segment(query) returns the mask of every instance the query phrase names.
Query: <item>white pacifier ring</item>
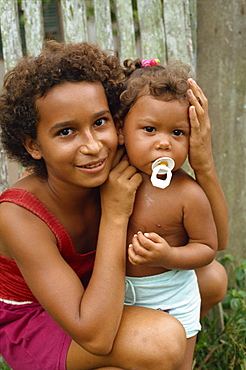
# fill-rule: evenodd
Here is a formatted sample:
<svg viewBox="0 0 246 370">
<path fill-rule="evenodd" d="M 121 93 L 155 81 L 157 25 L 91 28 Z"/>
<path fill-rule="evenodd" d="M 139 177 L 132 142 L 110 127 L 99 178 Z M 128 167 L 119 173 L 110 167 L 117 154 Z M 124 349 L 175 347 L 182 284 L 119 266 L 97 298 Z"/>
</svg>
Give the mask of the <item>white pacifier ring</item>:
<svg viewBox="0 0 246 370">
<path fill-rule="evenodd" d="M 164 189 L 169 185 L 172 177 L 172 169 L 174 168 L 175 164 L 175 163 L 173 159 L 168 157 L 161 157 L 163 158 L 158 158 L 152 165 L 152 170 L 151 181 L 152 185 L 159 188 Z M 158 178 L 158 176 L 162 176 L 160 175 L 166 175 L 165 179 Z"/>
</svg>

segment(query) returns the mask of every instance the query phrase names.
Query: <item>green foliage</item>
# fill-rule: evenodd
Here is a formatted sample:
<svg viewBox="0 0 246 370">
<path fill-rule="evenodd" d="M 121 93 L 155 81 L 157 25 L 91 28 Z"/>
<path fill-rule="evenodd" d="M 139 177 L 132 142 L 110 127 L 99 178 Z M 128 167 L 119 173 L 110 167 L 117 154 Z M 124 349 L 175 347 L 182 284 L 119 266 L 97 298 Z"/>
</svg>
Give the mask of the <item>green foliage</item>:
<svg viewBox="0 0 246 370">
<path fill-rule="evenodd" d="M 7 364 L 6 364 L 2 358 L 2 356 L 0 356 L 0 370 L 11 370 Z"/>
<path fill-rule="evenodd" d="M 227 294 L 222 303 L 215 307 L 202 321 L 202 330 L 198 337 L 195 353 L 195 362 L 194 369 L 201 370 L 246 370 L 246 294 L 245 289 L 246 267 L 246 259 L 241 261 L 240 265 L 236 265 L 235 258 L 227 253 L 220 261 L 226 268 L 230 276 Z"/>
</svg>

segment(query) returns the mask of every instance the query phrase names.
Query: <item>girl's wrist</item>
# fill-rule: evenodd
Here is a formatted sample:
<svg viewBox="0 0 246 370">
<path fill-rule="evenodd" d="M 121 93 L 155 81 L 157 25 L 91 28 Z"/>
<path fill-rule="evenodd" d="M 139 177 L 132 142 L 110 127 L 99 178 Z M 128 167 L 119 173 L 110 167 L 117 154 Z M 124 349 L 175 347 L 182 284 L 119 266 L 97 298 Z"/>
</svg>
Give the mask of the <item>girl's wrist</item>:
<svg viewBox="0 0 246 370">
<path fill-rule="evenodd" d="M 204 177 L 208 178 L 213 177 L 216 175 L 216 171 L 215 166 L 213 161 L 204 166 L 200 169 L 194 169 L 194 170 L 196 177 Z"/>
</svg>

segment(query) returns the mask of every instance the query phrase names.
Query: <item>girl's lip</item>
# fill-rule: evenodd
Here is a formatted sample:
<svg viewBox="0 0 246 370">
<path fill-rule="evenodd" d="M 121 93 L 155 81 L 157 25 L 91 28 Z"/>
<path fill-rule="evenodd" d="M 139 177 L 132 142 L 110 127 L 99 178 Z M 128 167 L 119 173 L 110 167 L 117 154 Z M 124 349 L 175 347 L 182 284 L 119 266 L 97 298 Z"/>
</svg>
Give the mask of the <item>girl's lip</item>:
<svg viewBox="0 0 246 370">
<path fill-rule="evenodd" d="M 84 165 L 77 165 L 76 167 L 84 171 L 92 173 L 98 172 L 102 170 L 105 166 L 106 162 L 106 158 L 100 160 L 88 163 Z"/>
</svg>

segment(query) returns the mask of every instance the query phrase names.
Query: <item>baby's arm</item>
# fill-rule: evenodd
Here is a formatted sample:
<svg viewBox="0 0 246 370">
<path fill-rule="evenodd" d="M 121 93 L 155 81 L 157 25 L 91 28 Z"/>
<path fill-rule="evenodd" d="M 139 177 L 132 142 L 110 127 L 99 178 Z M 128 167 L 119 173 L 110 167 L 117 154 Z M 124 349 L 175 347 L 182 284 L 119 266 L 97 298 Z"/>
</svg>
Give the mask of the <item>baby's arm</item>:
<svg viewBox="0 0 246 370">
<path fill-rule="evenodd" d="M 193 269 L 207 265 L 214 259 L 217 249 L 217 237 L 216 230 L 210 206 L 206 196 L 198 184 L 192 180 L 182 186 L 185 196 L 183 224 L 189 238 L 186 245 L 182 245 L 170 246 L 162 237 L 157 234 L 152 232 L 146 233 L 139 232 L 132 238 L 132 243 L 129 247 L 128 255 L 130 262 L 134 265 L 142 265 L 157 266 L 169 269 Z M 188 187 L 185 192 L 186 185 Z"/>
<path fill-rule="evenodd" d="M 190 164 L 195 172 L 196 179 L 198 183 L 203 189 L 209 200 L 217 230 L 218 240 L 218 250 L 222 250 L 226 248 L 228 241 L 228 211 L 225 197 L 217 176 L 212 153 L 211 134 L 210 120 L 208 114 L 208 102 L 202 91 L 193 79 L 189 79 L 190 89 L 187 93 L 188 94 L 191 106 L 189 111 L 191 128 L 189 159 Z M 201 103 L 197 100 L 197 96 Z"/>
</svg>

